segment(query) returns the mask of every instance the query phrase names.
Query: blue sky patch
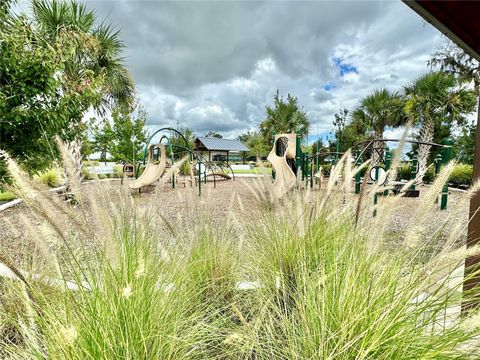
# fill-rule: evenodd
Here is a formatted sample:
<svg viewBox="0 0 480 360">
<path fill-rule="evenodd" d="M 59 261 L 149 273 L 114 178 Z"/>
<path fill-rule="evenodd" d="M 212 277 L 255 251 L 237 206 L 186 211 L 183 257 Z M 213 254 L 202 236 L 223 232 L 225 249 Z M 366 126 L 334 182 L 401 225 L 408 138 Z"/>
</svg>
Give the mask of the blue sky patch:
<svg viewBox="0 0 480 360">
<path fill-rule="evenodd" d="M 332 82 L 328 82 L 324 84 L 322 85 L 324 86 L 322 86 L 325 91 L 331 91 L 331 90 L 336 88 L 336 84 Z"/>
<path fill-rule="evenodd" d="M 340 58 L 334 57 L 332 60 L 335 65 L 339 70 L 341 77 L 342 77 L 347 74 L 352 72 L 358 74 L 358 69 L 353 65 L 344 63 L 342 59 Z"/>
</svg>

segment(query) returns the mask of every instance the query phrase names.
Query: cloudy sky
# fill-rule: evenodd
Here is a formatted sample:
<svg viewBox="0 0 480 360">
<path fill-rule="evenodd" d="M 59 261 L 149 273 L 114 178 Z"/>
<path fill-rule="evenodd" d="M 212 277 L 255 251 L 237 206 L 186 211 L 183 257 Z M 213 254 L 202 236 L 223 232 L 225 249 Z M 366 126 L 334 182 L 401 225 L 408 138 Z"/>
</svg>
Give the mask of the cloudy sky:
<svg viewBox="0 0 480 360">
<path fill-rule="evenodd" d="M 106 18 L 121 29 L 121 35 L 126 45 L 125 56 L 127 64 L 137 85 L 139 99 L 148 112 L 148 124 L 151 129 L 162 126 L 190 127 L 200 135 L 209 130 L 217 130 L 226 137 L 235 137 L 246 130 L 256 128 L 265 116 L 265 106 L 272 103 L 274 94 L 278 88 L 283 95 L 290 93 L 297 96 L 311 123 L 310 137 L 325 136 L 329 132 L 334 113 L 344 107 L 351 109 L 362 97 L 376 88 L 396 89 L 428 70 L 426 63 L 430 55 L 442 42 L 441 34 L 400 1 L 298 1 L 188 2 L 140 1 L 119 0 L 115 1 L 87 1 L 89 7 L 95 10 L 99 18 Z"/>
</svg>

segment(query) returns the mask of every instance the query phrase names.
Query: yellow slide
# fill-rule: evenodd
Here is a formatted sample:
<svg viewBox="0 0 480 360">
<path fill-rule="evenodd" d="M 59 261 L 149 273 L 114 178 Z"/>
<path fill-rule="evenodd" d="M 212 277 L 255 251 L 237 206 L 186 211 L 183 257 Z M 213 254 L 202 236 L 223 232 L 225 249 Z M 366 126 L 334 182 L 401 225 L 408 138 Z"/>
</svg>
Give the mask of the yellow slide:
<svg viewBox="0 0 480 360">
<path fill-rule="evenodd" d="M 287 163 L 287 159 L 295 159 L 296 151 L 296 134 L 279 134 L 275 136 L 274 146 L 267 158 L 275 171 L 275 179 L 273 183 L 273 190 L 276 197 L 279 198 L 285 195 L 296 183 L 296 175 Z"/>
<path fill-rule="evenodd" d="M 160 179 L 164 172 L 166 167 L 166 152 L 164 144 L 151 144 L 148 149 L 148 160 L 147 165 L 144 171 L 140 177 L 129 184 L 130 189 L 138 189 L 152 184 Z M 160 152 L 158 161 L 155 160 L 154 152 L 155 148 L 158 148 Z"/>
</svg>

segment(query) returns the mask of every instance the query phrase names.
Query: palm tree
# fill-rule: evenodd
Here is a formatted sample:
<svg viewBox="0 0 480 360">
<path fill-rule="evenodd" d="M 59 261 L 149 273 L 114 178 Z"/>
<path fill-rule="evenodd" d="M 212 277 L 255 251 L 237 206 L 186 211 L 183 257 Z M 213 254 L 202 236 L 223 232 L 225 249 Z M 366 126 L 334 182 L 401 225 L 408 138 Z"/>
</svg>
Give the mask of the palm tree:
<svg viewBox="0 0 480 360">
<path fill-rule="evenodd" d="M 32 0 L 34 22 L 44 35 L 47 41 L 57 41 L 63 34 L 67 34 L 68 40 L 75 43 L 75 50 L 71 57 L 65 61 L 65 78 L 70 80 L 64 87 L 75 84 L 76 88 L 86 78 L 86 74 L 93 74 L 94 79 L 100 79 L 100 91 L 101 95 L 95 103 L 91 104 L 96 110 L 102 112 L 116 105 L 132 106 L 134 99 L 135 89 L 133 81 L 123 62 L 121 55 L 124 45 L 119 36 L 119 31 L 115 30 L 108 22 L 102 22 L 99 26 L 95 26 L 95 12 L 87 9 L 85 5 L 74 0 L 69 2 L 54 0 L 50 1 L 44 0 Z"/>
<path fill-rule="evenodd" d="M 412 83 L 404 87 L 404 92 L 406 100 L 405 111 L 414 123 L 420 124 L 421 128 L 419 134 L 420 140 L 426 142 L 431 142 L 434 138 L 435 125 L 444 123 L 461 125 L 465 124 L 466 116 L 474 110 L 475 104 L 475 92 L 460 85 L 458 80 L 452 75 L 441 72 L 433 72 L 421 76 Z M 419 166 L 417 179 L 421 179 L 427 169 L 427 162 L 430 152 L 431 146 L 427 145 L 420 145 L 418 149 L 418 162 Z"/>
<path fill-rule="evenodd" d="M 391 92 L 386 89 L 376 89 L 373 93 L 362 99 L 359 105 L 353 110 L 353 123 L 362 124 L 372 131 L 374 139 L 382 139 L 386 127 L 397 127 L 402 125 L 408 120 L 403 110 L 403 98 L 396 92 Z M 372 161 L 372 165 L 377 165 L 381 158 L 381 153 L 383 150 L 383 143 L 378 141 L 373 143 Z"/>
<path fill-rule="evenodd" d="M 33 16 L 34 23 L 48 42 L 57 42 L 68 41 L 71 46 L 73 42 L 73 51 L 62 59 L 64 65 L 63 69 L 63 92 L 67 93 L 83 91 L 94 83 L 96 97 L 92 95 L 90 103 L 86 107 L 92 107 L 101 114 L 117 106 L 131 108 L 134 102 L 135 87 L 132 79 L 124 64 L 121 55 L 124 45 L 119 36 L 119 32 L 106 22 L 102 22 L 99 26 L 95 25 L 95 12 L 87 9 L 85 5 L 74 0 L 68 2 L 55 0 L 32 0 Z M 80 148 L 82 144 L 78 129 L 81 128 L 82 113 L 79 113 L 78 117 L 70 121 L 70 129 L 66 129 L 65 138 L 71 143 L 66 147 L 72 150 L 71 155 L 75 164 L 79 164 L 76 172 L 81 174 L 82 163 Z"/>
</svg>

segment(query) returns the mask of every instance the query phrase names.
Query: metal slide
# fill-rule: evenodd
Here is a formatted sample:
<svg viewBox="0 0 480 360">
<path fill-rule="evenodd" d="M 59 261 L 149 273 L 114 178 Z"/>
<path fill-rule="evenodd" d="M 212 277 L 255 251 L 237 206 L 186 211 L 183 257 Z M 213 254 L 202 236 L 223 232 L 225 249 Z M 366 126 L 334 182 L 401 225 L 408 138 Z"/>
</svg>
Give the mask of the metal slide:
<svg viewBox="0 0 480 360">
<path fill-rule="evenodd" d="M 287 159 L 295 159 L 296 149 L 296 134 L 279 134 L 281 135 L 276 135 L 273 149 L 268 155 L 267 160 L 271 163 L 273 168 L 275 171 L 275 179 L 273 183 L 273 190 L 276 197 L 279 198 L 285 195 L 296 183 L 296 176 L 292 169 L 288 164 Z"/>
<path fill-rule="evenodd" d="M 166 153 L 165 146 L 160 143 L 155 145 L 156 144 L 149 145 L 148 150 L 148 160 L 147 165 L 144 171 L 141 176 L 129 184 L 130 189 L 138 189 L 152 184 L 160 179 L 164 172 L 166 167 Z M 159 158 L 157 161 L 155 158 L 155 154 L 154 152 L 155 148 L 159 149 Z"/>
</svg>

